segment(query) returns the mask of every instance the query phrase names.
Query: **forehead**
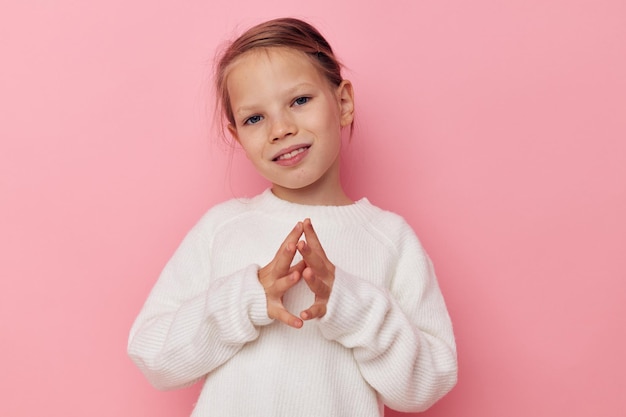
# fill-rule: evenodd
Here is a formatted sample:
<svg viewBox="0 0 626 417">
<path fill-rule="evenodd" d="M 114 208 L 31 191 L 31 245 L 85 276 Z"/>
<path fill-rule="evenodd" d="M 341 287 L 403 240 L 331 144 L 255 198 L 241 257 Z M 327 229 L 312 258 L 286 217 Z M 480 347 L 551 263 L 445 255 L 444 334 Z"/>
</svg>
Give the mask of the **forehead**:
<svg viewBox="0 0 626 417">
<path fill-rule="evenodd" d="M 267 79 L 269 77 L 275 76 L 285 80 L 296 78 L 308 78 L 309 80 L 318 82 L 325 81 L 325 76 L 319 67 L 312 58 L 303 52 L 291 48 L 281 47 L 268 47 L 266 48 L 256 48 L 246 52 L 233 61 L 229 66 L 226 72 L 226 84 L 229 91 L 235 84 L 239 84 L 242 81 L 256 78 Z"/>
</svg>

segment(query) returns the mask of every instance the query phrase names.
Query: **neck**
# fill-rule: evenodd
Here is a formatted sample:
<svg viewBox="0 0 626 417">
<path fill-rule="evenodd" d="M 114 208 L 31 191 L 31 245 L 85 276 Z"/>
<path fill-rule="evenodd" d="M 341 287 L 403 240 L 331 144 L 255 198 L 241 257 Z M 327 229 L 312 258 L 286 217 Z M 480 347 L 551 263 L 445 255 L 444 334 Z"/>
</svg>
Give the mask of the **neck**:
<svg viewBox="0 0 626 417">
<path fill-rule="evenodd" d="M 347 196 L 343 188 L 339 179 L 338 169 L 333 175 L 327 176 L 314 183 L 302 188 L 294 189 L 287 188 L 276 184 L 272 184 L 272 192 L 279 198 L 294 203 L 305 205 L 314 205 L 337 206 L 349 205 L 355 202 Z"/>
<path fill-rule="evenodd" d="M 293 203 L 305 205 L 310 205 L 341 206 L 353 204 L 355 202 L 348 197 L 342 189 L 337 190 L 334 192 L 329 192 L 329 190 L 316 190 L 302 189 L 293 190 L 273 185 L 272 190 L 273 194 L 279 198 Z"/>
</svg>

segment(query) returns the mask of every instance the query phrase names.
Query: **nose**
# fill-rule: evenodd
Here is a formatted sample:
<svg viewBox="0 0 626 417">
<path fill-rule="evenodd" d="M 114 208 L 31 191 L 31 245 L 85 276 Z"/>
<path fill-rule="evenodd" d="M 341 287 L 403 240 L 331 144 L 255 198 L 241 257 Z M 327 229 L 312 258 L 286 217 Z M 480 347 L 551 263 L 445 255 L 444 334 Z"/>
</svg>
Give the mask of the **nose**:
<svg viewBox="0 0 626 417">
<path fill-rule="evenodd" d="M 276 116 L 272 122 L 270 135 L 269 137 L 271 142 L 274 142 L 295 134 L 297 130 L 296 125 L 293 119 L 287 112 L 281 114 Z"/>
</svg>

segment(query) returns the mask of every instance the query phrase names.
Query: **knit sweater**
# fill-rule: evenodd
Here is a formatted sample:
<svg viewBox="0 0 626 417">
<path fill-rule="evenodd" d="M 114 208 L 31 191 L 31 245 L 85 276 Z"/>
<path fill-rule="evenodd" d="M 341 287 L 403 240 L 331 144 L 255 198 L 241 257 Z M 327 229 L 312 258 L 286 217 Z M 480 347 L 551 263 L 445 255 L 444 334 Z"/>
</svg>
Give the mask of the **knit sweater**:
<svg viewBox="0 0 626 417">
<path fill-rule="evenodd" d="M 456 348 L 450 319 L 430 261 L 410 226 L 399 216 L 375 207 L 365 198 L 347 206 L 305 206 L 281 200 L 267 190 L 254 198 L 229 200 L 210 209 L 190 231 L 165 267 L 131 329 L 128 347 L 128 354 L 154 386 L 160 389 L 174 389 L 204 379 L 204 385 L 192 416 L 246 417 L 383 416 L 383 404 L 400 411 L 422 411 L 446 394 L 457 382 Z M 306 322 L 300 330 L 268 318 L 265 292 L 257 277 L 259 268 L 268 264 L 293 226 L 308 217 L 311 221 L 328 258 L 336 266 L 335 277 L 325 316 Z M 314 296 L 304 281 L 300 281 L 285 294 L 283 301 L 286 308 L 295 315 L 312 305 Z M 297 253 L 294 264 L 301 259 Z"/>
</svg>

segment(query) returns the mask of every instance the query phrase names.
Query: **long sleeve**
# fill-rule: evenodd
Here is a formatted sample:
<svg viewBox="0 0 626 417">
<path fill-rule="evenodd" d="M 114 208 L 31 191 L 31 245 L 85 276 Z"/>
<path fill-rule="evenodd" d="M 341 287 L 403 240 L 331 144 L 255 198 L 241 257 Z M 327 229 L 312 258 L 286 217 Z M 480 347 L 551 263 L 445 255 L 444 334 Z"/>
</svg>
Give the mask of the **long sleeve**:
<svg viewBox="0 0 626 417">
<path fill-rule="evenodd" d="M 164 269 L 131 330 L 128 346 L 128 354 L 154 386 L 160 389 L 171 389 L 191 384 L 231 358 L 247 343 L 257 338 L 259 334 L 258 327 L 272 322 L 267 316 L 265 295 L 257 277 L 258 266 L 251 265 L 231 275 L 211 282 L 207 258 L 210 252 L 210 240 L 200 224 L 191 230 Z"/>
<path fill-rule="evenodd" d="M 268 190 L 252 199 L 234 199 L 212 207 L 188 234 L 165 267 L 131 329 L 128 347 L 128 354 L 153 385 L 161 389 L 183 387 L 203 378 L 204 385 L 191 417 L 214 415 L 227 417 L 296 415 L 304 417 L 358 415 L 364 417 L 380 417 L 384 404 L 401 411 L 415 411 L 425 409 L 450 390 L 456 381 L 456 353 L 450 320 L 430 262 L 413 231 L 400 216 L 377 208 L 364 199 L 347 206 L 318 206 L 300 205 L 280 200 Z M 326 253 L 336 267 L 336 275 L 325 316 L 295 329 L 268 318 L 266 295 L 257 277 L 259 265 L 268 265 L 293 225 L 310 217 Z M 315 296 L 302 280 L 286 293 L 283 300 L 287 309 L 295 314 L 310 306 Z"/>
<path fill-rule="evenodd" d="M 450 319 L 430 261 L 410 228 L 407 224 L 401 231 L 400 242 L 397 248 L 397 265 L 387 289 L 337 269 L 335 280 L 326 315 L 320 321 L 320 329 L 325 337 L 351 349 L 363 376 L 382 398 L 385 404 L 394 409 L 407 412 L 423 411 L 443 396 L 456 384 L 457 376 L 456 349 Z"/>
</svg>

